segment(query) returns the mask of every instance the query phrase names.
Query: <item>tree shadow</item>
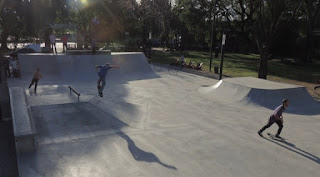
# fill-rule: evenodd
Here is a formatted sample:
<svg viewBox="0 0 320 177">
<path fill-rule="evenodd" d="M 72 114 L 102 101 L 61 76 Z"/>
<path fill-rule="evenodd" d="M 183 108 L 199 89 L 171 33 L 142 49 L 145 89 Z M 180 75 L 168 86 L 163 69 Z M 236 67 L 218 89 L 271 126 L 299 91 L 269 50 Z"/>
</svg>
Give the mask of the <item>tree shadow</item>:
<svg viewBox="0 0 320 177">
<path fill-rule="evenodd" d="M 121 131 L 120 131 L 116 133 L 118 134 L 118 135 L 127 141 L 128 144 L 128 148 L 130 151 L 135 160 L 139 161 L 143 161 L 151 163 L 154 162 L 158 163 L 163 166 L 170 169 L 177 170 L 177 168 L 173 166 L 165 164 L 166 163 L 161 162 L 157 156 L 155 154 L 148 152 L 145 151 L 136 146 L 134 142 L 128 135 Z"/>
<path fill-rule="evenodd" d="M 290 151 L 294 152 L 302 156 L 319 164 L 320 164 L 320 158 L 312 154 L 297 147 L 293 144 L 285 140 L 285 141 L 278 140 L 274 139 L 272 140 L 265 137 L 262 137 L 265 139 L 286 149 Z M 288 146 L 285 146 L 286 144 Z M 283 145 L 284 143 L 285 145 Z"/>
</svg>

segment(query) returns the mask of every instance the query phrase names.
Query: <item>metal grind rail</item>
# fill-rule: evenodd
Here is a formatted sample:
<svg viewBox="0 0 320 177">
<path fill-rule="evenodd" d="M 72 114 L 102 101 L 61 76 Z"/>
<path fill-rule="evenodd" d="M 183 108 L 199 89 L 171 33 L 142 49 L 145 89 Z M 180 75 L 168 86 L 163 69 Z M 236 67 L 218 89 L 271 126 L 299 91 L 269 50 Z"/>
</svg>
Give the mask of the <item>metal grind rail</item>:
<svg viewBox="0 0 320 177">
<path fill-rule="evenodd" d="M 78 103 L 79 101 L 80 93 L 79 93 L 74 89 L 70 86 L 68 86 L 70 90 L 70 96 L 73 91 L 78 97 Z M 72 92 L 71 93 L 71 91 L 72 91 Z"/>
</svg>

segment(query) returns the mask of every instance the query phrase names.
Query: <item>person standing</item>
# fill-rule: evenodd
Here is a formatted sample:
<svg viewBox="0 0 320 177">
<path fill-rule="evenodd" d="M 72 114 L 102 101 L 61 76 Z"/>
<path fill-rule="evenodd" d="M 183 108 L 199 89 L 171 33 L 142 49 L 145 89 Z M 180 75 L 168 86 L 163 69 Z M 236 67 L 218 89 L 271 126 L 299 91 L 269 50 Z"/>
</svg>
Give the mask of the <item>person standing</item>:
<svg viewBox="0 0 320 177">
<path fill-rule="evenodd" d="M 120 67 L 115 65 L 111 65 L 108 63 L 104 64 L 106 65 L 96 65 L 96 69 L 100 69 L 98 73 L 99 79 L 97 82 L 99 95 L 101 97 L 103 97 L 103 93 L 102 92 L 106 84 L 105 78 L 107 74 L 108 71 L 112 68 L 120 68 Z M 102 82 L 102 85 L 99 84 Z"/>
<path fill-rule="evenodd" d="M 68 39 L 67 35 L 63 35 L 62 39 L 63 45 L 63 52 L 64 54 L 67 50 L 67 45 Z"/>
<path fill-rule="evenodd" d="M 37 68 L 35 72 L 30 85 L 29 86 L 29 90 L 33 84 L 35 84 L 34 89 L 35 94 L 36 92 L 37 85 L 38 81 L 42 78 L 42 76 L 40 72 L 40 68 Z"/>
<path fill-rule="evenodd" d="M 275 109 L 273 113 L 269 118 L 269 120 L 267 124 L 262 128 L 258 131 L 258 134 L 262 137 L 263 137 L 262 132 L 266 129 L 270 127 L 273 123 L 276 123 L 279 127 L 279 128 L 275 136 L 275 137 L 283 139 L 282 138 L 281 136 L 280 138 L 280 134 L 282 130 L 283 126 L 283 118 L 282 114 L 289 105 L 289 100 L 287 99 L 283 99 L 282 104 Z"/>
<path fill-rule="evenodd" d="M 92 48 L 92 54 L 95 55 L 96 53 L 96 39 L 94 38 L 93 37 L 91 46 Z"/>
<path fill-rule="evenodd" d="M 14 77 L 18 77 L 19 76 L 18 73 L 18 69 L 17 56 L 11 56 L 10 59 L 10 65 L 12 69 L 11 73 L 13 76 Z"/>
<path fill-rule="evenodd" d="M 7 77 L 10 77 L 11 75 L 9 64 L 9 59 L 7 57 L 3 57 L 3 61 L 2 62 L 4 66 L 5 74 Z"/>
<path fill-rule="evenodd" d="M 51 49 L 54 55 L 54 50 L 53 50 L 54 48 L 57 55 L 56 42 L 56 36 L 54 34 L 53 32 L 49 37 L 50 41 Z"/>
</svg>

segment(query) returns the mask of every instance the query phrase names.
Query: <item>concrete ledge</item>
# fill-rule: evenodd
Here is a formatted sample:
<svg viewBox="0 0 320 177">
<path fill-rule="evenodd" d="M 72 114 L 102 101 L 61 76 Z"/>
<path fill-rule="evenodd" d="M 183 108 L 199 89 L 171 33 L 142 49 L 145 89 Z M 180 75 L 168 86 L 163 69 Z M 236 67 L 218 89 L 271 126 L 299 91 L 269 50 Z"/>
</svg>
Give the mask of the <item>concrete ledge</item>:
<svg viewBox="0 0 320 177">
<path fill-rule="evenodd" d="M 9 93 L 11 102 L 11 109 L 12 113 L 13 127 L 15 139 L 16 150 L 17 154 L 33 151 L 35 150 L 35 142 L 34 137 L 36 132 L 35 129 L 34 123 L 32 119 L 30 108 L 27 103 L 25 91 L 25 89 L 20 87 L 13 87 L 9 89 Z"/>
<path fill-rule="evenodd" d="M 95 54 L 93 54 L 92 50 L 68 50 L 66 53 L 66 55 L 107 55 L 111 55 L 111 51 L 109 50 L 97 50 L 96 49 Z"/>
</svg>

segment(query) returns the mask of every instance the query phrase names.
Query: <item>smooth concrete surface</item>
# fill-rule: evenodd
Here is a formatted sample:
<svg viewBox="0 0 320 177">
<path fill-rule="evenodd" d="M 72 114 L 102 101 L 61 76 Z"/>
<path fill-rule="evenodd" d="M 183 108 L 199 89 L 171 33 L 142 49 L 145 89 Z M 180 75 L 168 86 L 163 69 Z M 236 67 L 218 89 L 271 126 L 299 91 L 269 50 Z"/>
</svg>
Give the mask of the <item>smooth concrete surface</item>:
<svg viewBox="0 0 320 177">
<path fill-rule="evenodd" d="M 201 93 L 206 94 L 213 99 L 219 100 L 223 102 L 230 103 L 238 103 L 244 105 L 258 105 L 269 109 L 273 109 L 279 105 L 284 98 L 290 99 L 290 107 L 285 111 L 290 113 L 306 115 L 316 115 L 320 114 L 320 103 L 310 96 L 308 92 L 305 87 L 289 84 L 279 83 L 251 77 L 240 77 L 238 78 L 227 78 L 220 82 L 214 85 L 200 88 L 197 90 Z"/>
<path fill-rule="evenodd" d="M 25 91 L 23 88 L 19 87 L 11 87 L 9 91 L 10 98 L 11 102 L 11 106 L 13 125 L 13 130 L 15 141 L 16 150 L 17 154 L 20 154 L 29 152 L 33 152 L 35 149 L 35 139 L 34 141 L 35 132 L 34 121 L 33 123 L 32 115 L 30 115 L 30 108 L 27 102 L 26 98 Z"/>
<path fill-rule="evenodd" d="M 23 136 L 29 134 L 34 134 L 35 130 L 33 125 L 32 120 L 30 117 L 29 106 L 27 103 L 26 98 L 25 91 L 23 88 L 19 87 L 11 87 L 9 91 L 11 103 L 12 114 L 14 135 L 17 136 Z"/>
<path fill-rule="evenodd" d="M 22 87 L 26 89 L 28 103 L 32 101 L 31 110 L 37 132 L 37 148 L 35 152 L 18 156 L 19 175 L 23 177 L 64 176 L 131 177 L 169 176 L 194 177 L 208 176 L 225 177 L 267 177 L 275 175 L 279 176 L 302 177 L 300 176 L 319 177 L 320 153 L 319 137 L 320 133 L 320 115 L 315 112 L 303 112 L 306 105 L 301 107 L 302 111 L 298 113 L 284 113 L 284 127 L 281 135 L 287 139 L 286 143 L 258 136 L 257 131 L 266 124 L 273 109 L 260 104 L 253 104 L 244 101 L 253 87 L 246 89 L 238 84 L 230 82 L 221 82 L 219 86 L 215 85 L 218 81 L 200 76 L 174 71 L 159 67 L 150 67 L 145 57 L 139 53 L 122 53 L 104 57 L 98 56 L 78 56 L 69 59 L 58 56 L 54 58 L 48 57 L 41 58 L 25 56 L 21 58 L 23 70 L 22 79 L 9 79 L 9 87 Z M 111 69 L 107 76 L 107 84 L 102 98 L 98 96 L 96 85 L 97 73 L 93 68 L 95 64 L 102 64 L 106 62 L 119 65 L 120 69 Z M 39 82 L 39 95 L 32 95 L 32 90 L 27 89 L 35 66 L 40 66 L 44 76 Z M 82 94 L 93 97 L 82 102 L 63 99 L 65 85 L 70 85 Z M 276 132 L 278 126 L 274 125 L 263 133 Z M 251 78 L 240 78 L 252 85 L 256 80 Z M 47 98 L 53 95 L 58 97 L 51 103 Z M 268 89 L 273 88 L 272 83 L 267 82 Z M 282 101 L 274 100 L 274 104 L 279 105 Z M 279 89 L 279 84 L 275 83 L 274 90 Z M 259 85 L 266 82 L 259 80 Z M 302 90 L 296 89 L 297 94 Z M 292 85 L 288 87 L 295 89 Z"/>
</svg>

